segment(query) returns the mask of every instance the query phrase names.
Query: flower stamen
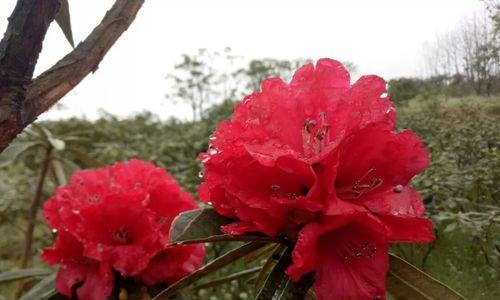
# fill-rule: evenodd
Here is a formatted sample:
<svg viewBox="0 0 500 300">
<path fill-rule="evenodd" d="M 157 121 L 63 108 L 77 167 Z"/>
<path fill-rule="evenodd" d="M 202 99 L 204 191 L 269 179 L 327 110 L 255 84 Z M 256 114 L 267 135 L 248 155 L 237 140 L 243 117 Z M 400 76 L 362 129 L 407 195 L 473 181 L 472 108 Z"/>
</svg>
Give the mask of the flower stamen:
<svg viewBox="0 0 500 300">
<path fill-rule="evenodd" d="M 364 182 L 367 177 L 371 174 L 376 172 L 376 168 L 370 168 L 360 179 L 356 180 L 354 184 L 350 187 L 338 188 L 337 191 L 337 195 L 343 199 L 359 199 L 362 195 L 372 191 L 377 188 L 383 184 L 383 179 L 374 177 L 369 180 L 368 182 Z"/>
</svg>

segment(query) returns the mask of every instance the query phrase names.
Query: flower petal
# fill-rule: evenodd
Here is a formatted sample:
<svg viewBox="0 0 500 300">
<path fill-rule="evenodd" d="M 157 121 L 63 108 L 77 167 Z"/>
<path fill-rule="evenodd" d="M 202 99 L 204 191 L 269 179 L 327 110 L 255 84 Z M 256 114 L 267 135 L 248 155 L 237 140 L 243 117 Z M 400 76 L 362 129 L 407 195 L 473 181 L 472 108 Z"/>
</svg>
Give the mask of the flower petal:
<svg viewBox="0 0 500 300">
<path fill-rule="evenodd" d="M 415 190 L 409 187 L 405 187 L 395 191 L 391 190 L 367 196 L 363 199 L 363 203 L 367 209 L 377 214 L 382 221 L 389 229 L 389 238 L 390 242 L 429 242 L 434 239 L 433 230 L 433 225 L 431 221 L 422 217 L 425 211 L 421 197 Z"/>
<path fill-rule="evenodd" d="M 362 223 L 354 222 L 323 235 L 318 239 L 318 260 L 314 287 L 318 300 L 334 299 L 339 300 L 385 299 L 385 280 L 388 269 L 388 245 L 383 235 Z"/>
<path fill-rule="evenodd" d="M 201 266 L 205 256 L 205 248 L 200 244 L 194 244 L 190 245 L 185 245 L 170 247 L 159 253 L 155 258 L 151 260 L 149 264 L 145 270 L 138 275 L 139 279 L 147 285 L 153 285 L 162 282 L 166 282 L 171 284 L 194 271 Z"/>
<path fill-rule="evenodd" d="M 358 132 L 344 142 L 341 147 L 339 160 L 340 162 L 335 185 L 340 189 L 344 188 L 348 192 L 358 182 L 365 185 L 369 185 L 372 180 L 376 180 L 381 181 L 381 186 L 367 191 L 372 193 L 383 190 L 392 189 L 396 186 L 400 185 L 404 186 L 417 174 L 426 168 L 429 162 L 429 158 L 427 149 L 423 148 L 423 143 L 418 137 L 410 131 L 406 131 L 399 133 L 392 133 L 392 126 L 384 123 L 373 124 Z M 348 195 L 339 195 L 340 197 L 349 198 Z"/>
<path fill-rule="evenodd" d="M 57 290 L 62 294 L 69 297 L 72 297 L 72 292 L 75 286 L 76 285 L 80 285 L 75 289 L 79 299 L 84 300 L 107 300 L 113 289 L 113 275 L 110 268 L 96 262 L 89 261 L 84 263 L 70 263 L 64 266 L 58 271 L 55 282 Z"/>
</svg>

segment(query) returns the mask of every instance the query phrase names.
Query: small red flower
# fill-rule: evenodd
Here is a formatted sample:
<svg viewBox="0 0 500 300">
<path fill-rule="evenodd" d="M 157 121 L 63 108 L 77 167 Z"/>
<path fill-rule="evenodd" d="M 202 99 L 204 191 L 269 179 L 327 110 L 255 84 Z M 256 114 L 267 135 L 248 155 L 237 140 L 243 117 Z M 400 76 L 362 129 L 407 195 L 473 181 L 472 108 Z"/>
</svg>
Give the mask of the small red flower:
<svg viewBox="0 0 500 300">
<path fill-rule="evenodd" d="M 72 176 L 71 183 L 57 189 L 55 194 L 44 206 L 44 215 L 50 227 L 59 233 L 55 247 L 44 250 L 43 259 L 50 264 L 63 264 L 57 278 L 58 291 L 69 296 L 75 284 L 85 282 L 77 291 L 80 299 L 105 299 L 113 288 L 112 270 L 117 270 L 123 277 L 136 277 L 143 280 L 145 284 L 150 285 L 165 281 L 170 283 L 188 274 L 201 265 L 205 251 L 203 245 L 192 245 L 180 247 L 167 247 L 169 230 L 173 219 L 181 212 L 197 208 L 193 198 L 179 187 L 172 177 L 164 170 L 156 167 L 150 163 L 137 160 L 131 160 L 122 164 L 118 163 L 114 166 L 77 172 Z M 85 287 L 100 278 L 103 289 L 87 291 Z M 88 294 L 101 292 L 101 294 Z"/>
<path fill-rule="evenodd" d="M 342 64 L 330 59 L 320 59 L 315 66 L 308 64 L 298 70 L 289 84 L 275 77 L 262 81 L 262 91 L 248 96 L 236 107 L 231 121 L 220 123 L 210 141 L 209 151 L 199 156 L 205 166 L 204 183 L 200 186 L 199 195 L 201 200 L 212 204 L 219 214 L 240 220 L 221 229 L 236 236 L 247 232 L 260 232 L 272 236 L 282 233 L 297 241 L 292 257 L 294 262 L 286 272 L 295 280 L 312 271 L 316 271 L 315 289 L 319 299 L 330 299 L 333 292 L 336 299 L 369 299 L 385 297 L 385 274 L 388 267 L 387 250 L 389 242 L 427 242 L 433 239 L 431 222 L 423 218 L 424 208 L 420 196 L 407 185 L 411 179 L 428 166 L 428 153 L 417 136 L 410 131 L 395 132 L 395 112 L 383 79 L 376 76 L 364 76 L 351 86 L 349 74 Z"/>
</svg>

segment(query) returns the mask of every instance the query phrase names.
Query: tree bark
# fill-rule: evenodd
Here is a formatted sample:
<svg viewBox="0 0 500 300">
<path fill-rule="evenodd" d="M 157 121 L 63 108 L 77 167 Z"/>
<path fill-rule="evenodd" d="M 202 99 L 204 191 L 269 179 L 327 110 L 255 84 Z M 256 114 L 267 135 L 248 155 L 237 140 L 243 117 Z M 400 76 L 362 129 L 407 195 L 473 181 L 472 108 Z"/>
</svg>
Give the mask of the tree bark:
<svg viewBox="0 0 500 300">
<path fill-rule="evenodd" d="M 22 85 L 18 83 L 13 86 L 18 90 L 22 87 L 23 93 L 19 94 L 15 100 L 11 100 L 0 92 L 0 151 L 6 148 L 11 141 L 28 125 L 34 121 L 39 115 L 47 110 L 71 90 L 84 78 L 91 72 L 97 70 L 99 63 L 123 32 L 127 30 L 145 0 L 117 0 L 112 8 L 108 11 L 99 25 L 92 31 L 90 35 L 71 52 L 49 69 L 33 80 L 23 81 Z M 31 0 L 33 2 L 41 3 L 49 1 Z M 6 35 L 3 40 L 8 40 Z M 49 0 L 58 2 L 60 0 Z M 5 106 L 4 102 L 10 105 Z M 19 0 L 20 2 L 29 0 Z"/>
<path fill-rule="evenodd" d="M 25 96 L 33 75 L 34 70 L 48 27 L 55 17 L 60 7 L 60 0 L 19 0 L 10 18 L 7 30 L 0 44 L 0 151 L 4 149 L 8 144 L 28 123 L 28 110 L 29 103 L 26 102 Z"/>
</svg>

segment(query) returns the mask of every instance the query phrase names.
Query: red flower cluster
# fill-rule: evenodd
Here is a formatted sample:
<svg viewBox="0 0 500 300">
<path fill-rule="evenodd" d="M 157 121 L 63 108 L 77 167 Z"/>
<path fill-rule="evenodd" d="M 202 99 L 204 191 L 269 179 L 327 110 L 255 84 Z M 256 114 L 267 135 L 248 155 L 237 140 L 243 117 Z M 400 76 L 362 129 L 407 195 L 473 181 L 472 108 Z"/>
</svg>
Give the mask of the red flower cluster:
<svg viewBox="0 0 500 300">
<path fill-rule="evenodd" d="M 201 200 L 212 204 L 220 215 L 240 220 L 222 228 L 226 233 L 238 235 L 248 232 L 261 232 L 270 236 L 284 234 L 297 242 L 292 255 L 293 262 L 286 272 L 295 281 L 308 272 L 316 271 L 315 291 L 319 299 L 385 299 L 385 278 L 388 267 L 388 243 L 393 242 L 427 242 L 433 239 L 432 222 L 423 218 L 424 208 L 420 195 L 407 185 L 412 177 L 428 166 L 428 153 L 417 136 L 409 131 L 396 132 L 394 108 L 386 89 L 386 82 L 378 76 L 364 76 L 351 86 L 349 73 L 340 62 L 322 58 L 315 66 L 308 64 L 297 70 L 289 85 L 277 78 L 266 79 L 262 84 L 262 91 L 247 96 L 235 109 L 232 120 L 220 124 L 210 142 L 209 150 L 200 156 L 205 168 L 205 183 L 200 186 L 199 195 Z"/>
<path fill-rule="evenodd" d="M 205 251 L 203 245 L 189 245 L 166 247 L 169 239 L 168 235 L 172 221 L 181 212 L 197 208 L 194 200 L 187 192 L 183 191 L 168 173 L 150 163 L 137 160 L 131 160 L 122 164 L 118 163 L 109 167 L 76 172 L 68 185 L 58 188 L 55 194 L 44 206 L 44 215 L 51 228 L 58 232 L 57 241 L 53 247 L 44 251 L 42 257 L 49 265 L 61 264 L 56 280 L 56 285 L 60 293 L 70 297 L 77 283 L 77 294 L 79 299 L 107 299 L 113 288 L 113 270 L 125 277 L 133 277 L 149 286 L 164 281 L 171 283 L 190 273 L 200 266 L 204 258 Z"/>
</svg>

